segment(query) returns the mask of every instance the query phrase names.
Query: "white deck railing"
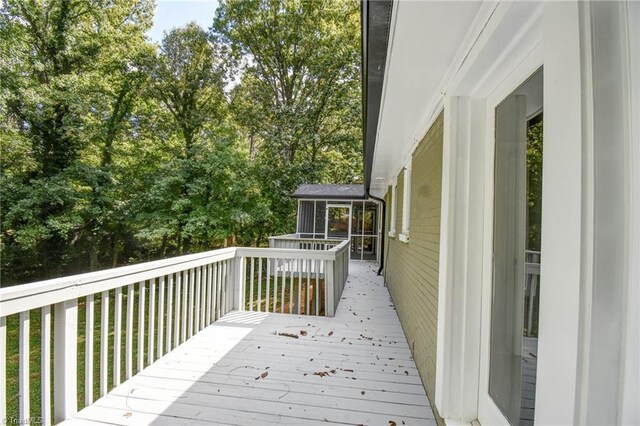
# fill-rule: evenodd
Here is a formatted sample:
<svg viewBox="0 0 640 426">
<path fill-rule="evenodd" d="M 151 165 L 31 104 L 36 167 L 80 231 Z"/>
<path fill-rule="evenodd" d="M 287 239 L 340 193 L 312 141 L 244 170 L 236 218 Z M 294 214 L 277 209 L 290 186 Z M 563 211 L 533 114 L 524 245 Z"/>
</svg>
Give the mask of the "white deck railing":
<svg viewBox="0 0 640 426">
<path fill-rule="evenodd" d="M 305 250 L 327 250 L 336 246 L 342 242 L 342 239 L 325 239 L 301 238 L 299 234 L 285 234 L 287 235 L 274 236 L 269 238 L 269 244 L 270 248 L 291 248 Z"/>
<path fill-rule="evenodd" d="M 344 241 L 329 249 L 316 250 L 245 248 L 235 247 L 0 289 L 0 419 L 24 424 L 30 422 L 30 371 L 35 364 L 40 373 L 40 419 L 45 425 L 71 418 L 77 411 L 79 379 L 84 383 L 84 406 L 93 404 L 95 387 L 97 395 L 102 396 L 231 310 L 248 310 L 333 316 L 348 275 L 349 241 Z M 18 413 L 7 413 L 7 369 L 8 365 L 7 337 L 16 335 L 18 339 Z M 40 334 L 40 360 L 30 357 L 30 340 Z M 32 330 L 30 319 L 40 317 Z M 80 371 L 84 371 L 84 377 L 78 378 Z"/>
</svg>

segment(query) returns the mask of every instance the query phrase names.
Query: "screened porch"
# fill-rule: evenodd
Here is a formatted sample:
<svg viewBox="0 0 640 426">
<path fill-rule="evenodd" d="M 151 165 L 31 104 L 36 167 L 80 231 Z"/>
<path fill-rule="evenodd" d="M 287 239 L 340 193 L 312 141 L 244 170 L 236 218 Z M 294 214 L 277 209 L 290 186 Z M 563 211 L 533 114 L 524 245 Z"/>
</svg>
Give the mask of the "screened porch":
<svg viewBox="0 0 640 426">
<path fill-rule="evenodd" d="M 303 185 L 293 194 L 298 201 L 296 234 L 290 238 L 313 239 L 349 239 L 351 243 L 351 252 L 350 256 L 352 260 L 374 260 L 379 261 L 380 243 L 381 216 L 378 202 L 366 199 L 361 185 Z"/>
</svg>

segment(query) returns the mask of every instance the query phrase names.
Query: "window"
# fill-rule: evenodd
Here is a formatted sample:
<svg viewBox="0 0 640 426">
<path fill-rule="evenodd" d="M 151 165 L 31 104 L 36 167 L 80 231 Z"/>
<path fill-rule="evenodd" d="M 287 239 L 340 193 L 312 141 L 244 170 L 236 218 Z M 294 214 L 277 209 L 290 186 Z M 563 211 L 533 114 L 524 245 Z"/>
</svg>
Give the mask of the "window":
<svg viewBox="0 0 640 426">
<path fill-rule="evenodd" d="M 391 187 L 391 204 L 390 227 L 388 235 L 391 237 L 395 237 L 396 233 L 396 221 L 397 209 L 396 205 L 397 199 L 397 179 L 394 178 Z"/>
<path fill-rule="evenodd" d="M 404 168 L 404 184 L 402 224 L 402 229 L 401 233 L 399 237 L 401 241 L 408 242 L 409 238 L 410 210 L 411 188 L 411 167 L 410 165 Z"/>
</svg>

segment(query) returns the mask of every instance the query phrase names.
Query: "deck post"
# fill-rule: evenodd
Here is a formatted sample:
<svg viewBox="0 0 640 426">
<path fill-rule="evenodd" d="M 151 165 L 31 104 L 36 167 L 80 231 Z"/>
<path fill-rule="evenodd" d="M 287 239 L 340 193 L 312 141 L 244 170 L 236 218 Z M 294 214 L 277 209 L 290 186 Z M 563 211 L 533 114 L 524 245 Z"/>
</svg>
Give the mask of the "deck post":
<svg viewBox="0 0 640 426">
<path fill-rule="evenodd" d="M 335 316 L 334 291 L 335 282 L 334 275 L 334 268 L 335 260 L 331 260 L 327 262 L 325 274 L 325 300 L 326 306 L 325 308 L 326 316 L 331 317 Z"/>
<path fill-rule="evenodd" d="M 244 310 L 244 305 L 243 301 L 244 297 L 245 277 L 244 268 L 245 261 L 245 257 L 238 256 L 234 258 L 233 286 L 233 305 L 232 309 L 237 310 Z"/>
<path fill-rule="evenodd" d="M 56 423 L 72 417 L 77 411 L 77 345 L 78 319 L 77 298 L 55 304 L 54 338 L 54 418 Z"/>
</svg>

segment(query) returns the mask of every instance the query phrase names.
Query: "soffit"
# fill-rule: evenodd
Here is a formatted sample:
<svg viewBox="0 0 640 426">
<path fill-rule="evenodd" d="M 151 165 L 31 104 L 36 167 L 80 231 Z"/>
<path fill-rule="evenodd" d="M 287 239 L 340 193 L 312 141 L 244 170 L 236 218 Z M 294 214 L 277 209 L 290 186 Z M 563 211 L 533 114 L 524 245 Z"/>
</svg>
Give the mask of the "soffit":
<svg viewBox="0 0 640 426">
<path fill-rule="evenodd" d="M 382 195 L 388 181 L 398 170 L 416 140 L 422 136 L 424 121 L 429 111 L 441 98 L 440 89 L 455 60 L 483 2 L 442 1 L 438 2 L 399 1 L 394 4 L 395 14 L 386 66 L 386 71 L 371 178 L 371 190 L 374 195 Z"/>
</svg>

